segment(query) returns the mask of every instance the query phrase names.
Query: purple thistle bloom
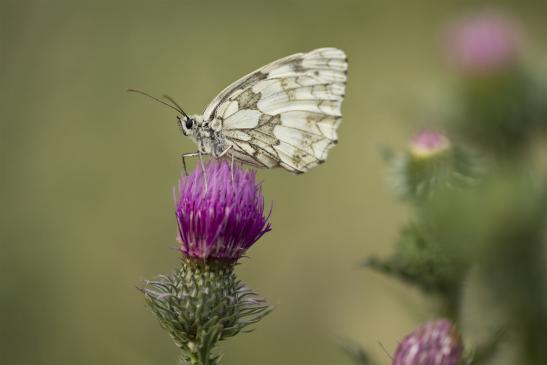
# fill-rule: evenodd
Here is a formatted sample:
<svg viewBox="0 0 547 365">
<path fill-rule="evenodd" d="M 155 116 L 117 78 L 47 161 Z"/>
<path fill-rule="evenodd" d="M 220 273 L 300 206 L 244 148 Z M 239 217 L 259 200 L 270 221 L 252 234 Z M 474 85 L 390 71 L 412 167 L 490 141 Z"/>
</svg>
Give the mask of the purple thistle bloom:
<svg viewBox="0 0 547 365">
<path fill-rule="evenodd" d="M 458 365 L 462 355 L 463 349 L 460 337 L 455 328 L 449 320 L 445 319 L 438 319 L 429 322 L 422 326 L 417 328 L 400 343 L 393 358 L 392 365 Z"/>
<path fill-rule="evenodd" d="M 218 259 L 226 261 L 236 261 L 263 235 L 272 229 L 264 212 L 264 198 L 262 194 L 261 187 L 256 181 L 256 172 L 245 169 L 237 164 L 232 165 L 225 161 L 211 160 L 205 167 L 205 173 L 199 165 L 189 176 L 183 176 L 178 184 L 179 198 L 175 193 L 176 209 L 176 215 L 179 233 L 177 239 L 181 244 L 181 251 L 188 257 L 204 260 L 211 259 Z"/>
<path fill-rule="evenodd" d="M 480 13 L 459 19 L 449 27 L 445 38 L 446 53 L 449 63 L 457 70 L 464 74 L 473 75 L 491 75 L 507 69 L 516 63 L 519 55 L 520 41 L 519 32 L 509 18 L 497 13 Z"/>
<path fill-rule="evenodd" d="M 450 141 L 442 134 L 438 132 L 432 131 L 424 130 L 415 135 L 412 139 L 410 145 L 410 152 L 413 157 L 418 158 L 425 158 L 433 156 L 446 150 L 450 147 Z"/>
</svg>

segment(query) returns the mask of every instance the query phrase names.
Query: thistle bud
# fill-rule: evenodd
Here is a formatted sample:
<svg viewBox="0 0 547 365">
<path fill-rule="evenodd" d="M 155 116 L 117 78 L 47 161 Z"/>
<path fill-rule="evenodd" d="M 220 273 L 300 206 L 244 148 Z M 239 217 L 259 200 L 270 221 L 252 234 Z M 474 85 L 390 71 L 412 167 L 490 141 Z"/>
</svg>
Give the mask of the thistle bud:
<svg viewBox="0 0 547 365">
<path fill-rule="evenodd" d="M 447 138 L 440 133 L 432 131 L 422 131 L 413 137 L 406 152 L 399 155 L 393 161 L 392 170 L 393 168 L 392 180 L 395 191 L 404 199 L 421 201 L 429 197 L 440 181 L 444 181 L 447 173 L 451 167 L 451 144 Z"/>
<path fill-rule="evenodd" d="M 213 350 L 218 342 L 238 334 L 244 328 L 257 322 L 270 312 L 273 308 L 244 284 L 236 278 L 232 264 L 194 261 L 184 259 L 179 269 L 169 275 L 163 275 L 154 280 L 147 281 L 143 292 L 148 306 L 156 315 L 162 327 L 168 331 L 175 343 L 182 351 L 182 357 L 186 363 L 201 365 L 213 365 L 218 363 L 219 355 L 214 354 Z"/>
<path fill-rule="evenodd" d="M 463 348 L 459 334 L 451 322 L 445 319 L 438 319 L 429 322 L 415 330 L 404 338 L 397 348 L 392 361 L 392 365 L 458 365 L 462 356 Z"/>
</svg>

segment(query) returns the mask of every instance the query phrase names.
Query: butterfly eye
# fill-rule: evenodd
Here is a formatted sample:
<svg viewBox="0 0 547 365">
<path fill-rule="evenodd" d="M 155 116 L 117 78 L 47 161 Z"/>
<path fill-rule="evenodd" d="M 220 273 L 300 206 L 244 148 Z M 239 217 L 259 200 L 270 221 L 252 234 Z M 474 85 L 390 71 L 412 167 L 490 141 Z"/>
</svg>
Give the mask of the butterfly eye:
<svg viewBox="0 0 547 365">
<path fill-rule="evenodd" d="M 193 125 L 193 120 L 190 118 L 186 118 L 185 123 L 185 125 L 187 129 L 191 129 Z"/>
</svg>

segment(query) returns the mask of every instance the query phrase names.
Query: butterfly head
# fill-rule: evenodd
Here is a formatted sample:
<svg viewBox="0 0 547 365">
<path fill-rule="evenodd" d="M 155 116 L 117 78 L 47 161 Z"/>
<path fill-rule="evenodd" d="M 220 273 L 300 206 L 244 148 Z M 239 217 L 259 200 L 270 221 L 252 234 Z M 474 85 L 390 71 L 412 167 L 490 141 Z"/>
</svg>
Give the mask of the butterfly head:
<svg viewBox="0 0 547 365">
<path fill-rule="evenodd" d="M 203 123 L 203 117 L 199 115 L 193 115 L 189 116 L 185 114 L 177 116 L 177 123 L 180 129 L 185 136 L 194 137 L 198 137 L 198 135 L 202 135 L 207 132 L 208 127 L 207 123 Z"/>
<path fill-rule="evenodd" d="M 194 135 L 194 131 L 197 126 L 197 123 L 195 118 L 190 117 L 186 115 L 182 115 L 184 116 L 177 116 L 177 122 L 182 132 L 185 136 L 192 136 Z"/>
</svg>

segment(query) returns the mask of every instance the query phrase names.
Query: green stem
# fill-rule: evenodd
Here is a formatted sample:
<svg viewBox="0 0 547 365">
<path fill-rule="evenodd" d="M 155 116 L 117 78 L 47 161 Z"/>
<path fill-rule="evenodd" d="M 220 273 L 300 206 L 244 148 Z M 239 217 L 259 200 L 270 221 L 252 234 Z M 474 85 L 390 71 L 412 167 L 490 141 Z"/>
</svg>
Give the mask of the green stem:
<svg viewBox="0 0 547 365">
<path fill-rule="evenodd" d="M 205 353 L 204 351 L 190 352 L 186 349 L 182 350 L 181 348 L 182 353 L 180 365 L 219 365 L 214 356 L 213 357 L 209 352 Z"/>
<path fill-rule="evenodd" d="M 451 285 L 451 287 L 446 289 L 443 294 L 441 300 L 441 305 L 440 314 L 445 317 L 451 320 L 454 324 L 459 325 L 460 308 L 461 300 L 461 292 L 462 283 L 455 283 Z"/>
</svg>

